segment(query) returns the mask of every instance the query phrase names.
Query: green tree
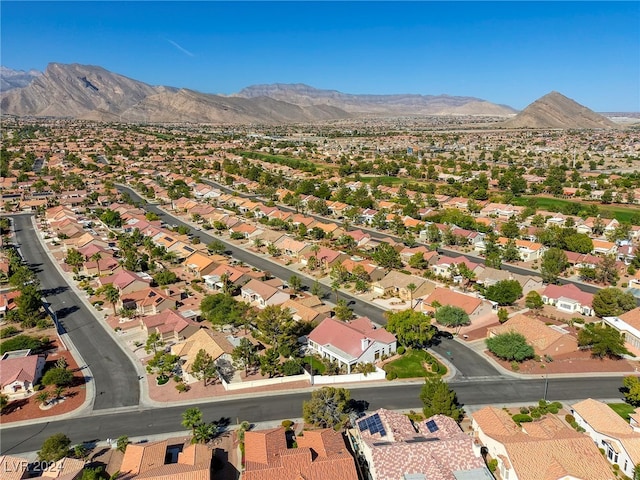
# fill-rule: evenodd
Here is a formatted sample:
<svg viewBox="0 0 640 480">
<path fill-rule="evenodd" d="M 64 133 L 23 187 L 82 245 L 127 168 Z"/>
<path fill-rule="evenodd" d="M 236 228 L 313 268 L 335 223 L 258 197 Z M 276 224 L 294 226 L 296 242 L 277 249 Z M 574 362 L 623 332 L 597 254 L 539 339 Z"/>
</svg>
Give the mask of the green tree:
<svg viewBox="0 0 640 480">
<path fill-rule="evenodd" d="M 259 361 L 255 346 L 251 342 L 248 338 L 242 337 L 238 345 L 233 350 L 231 354 L 233 360 L 236 365 L 243 367 L 245 370 L 245 375 L 248 375 L 249 368 L 254 367 L 259 364 Z"/>
<path fill-rule="evenodd" d="M 302 286 L 302 282 L 300 278 L 296 275 L 292 275 L 289 279 L 289 285 L 292 290 L 293 290 L 294 294 L 297 294 L 300 290 Z"/>
<path fill-rule="evenodd" d="M 164 286 L 172 284 L 178 282 L 178 277 L 173 271 L 169 270 L 163 270 L 152 277 L 155 283 L 160 286 Z"/>
<path fill-rule="evenodd" d="M 640 406 L 640 378 L 636 376 L 628 376 L 623 378 L 623 390 L 626 402 L 634 406 Z"/>
<path fill-rule="evenodd" d="M 395 248 L 390 245 L 386 243 L 381 243 L 372 255 L 373 260 L 381 267 L 390 270 L 396 268 L 401 268 L 402 264 L 401 259 L 399 253 Z"/>
<path fill-rule="evenodd" d="M 271 378 L 278 374 L 280 370 L 280 354 L 276 348 L 269 348 L 265 350 L 264 355 L 259 357 L 260 366 L 260 370 L 262 375 L 267 375 Z"/>
<path fill-rule="evenodd" d="M 37 315 L 42 305 L 42 296 L 38 284 L 27 284 L 22 287 L 19 296 L 14 299 L 21 318 L 25 319 L 29 317 L 33 317 Z"/>
<path fill-rule="evenodd" d="M 346 425 L 349 420 L 350 403 L 351 398 L 350 391 L 346 389 L 337 387 L 325 387 L 312 391 L 310 400 L 303 402 L 303 417 L 306 422 L 320 428 L 332 428 L 337 429 Z"/>
<path fill-rule="evenodd" d="M 115 315 L 116 311 L 116 305 L 120 298 L 120 294 L 117 288 L 113 284 L 109 283 L 99 288 L 97 292 L 98 293 L 104 296 L 105 300 L 111 304 Z"/>
<path fill-rule="evenodd" d="M 540 294 L 537 291 L 533 290 L 526 295 L 525 300 L 525 306 L 530 309 L 534 310 L 538 310 L 543 307 L 544 303 Z"/>
<path fill-rule="evenodd" d="M 617 265 L 617 261 L 615 255 L 605 255 L 597 265 L 595 271 L 595 280 L 602 283 L 607 284 L 615 285 L 619 278 L 619 275 Z"/>
<path fill-rule="evenodd" d="M 73 373 L 69 370 L 65 368 L 54 367 L 48 370 L 43 376 L 41 380 L 43 385 L 55 385 L 59 387 L 64 386 L 69 386 L 73 381 Z"/>
<path fill-rule="evenodd" d="M 152 351 L 155 355 L 159 350 L 160 348 L 164 347 L 165 343 L 162 339 L 161 334 L 157 332 L 153 332 L 148 335 L 145 345 L 145 352 L 149 355 Z"/>
<path fill-rule="evenodd" d="M 100 216 L 100 220 L 104 223 L 111 228 L 120 228 L 123 222 L 121 217 L 120 212 L 107 209 Z"/>
<path fill-rule="evenodd" d="M 510 238 L 507 242 L 501 251 L 501 257 L 503 262 L 510 263 L 517 262 L 521 260 L 521 256 L 514 239 Z"/>
<path fill-rule="evenodd" d="M 498 282 L 488 287 L 485 292 L 485 297 L 490 300 L 496 302 L 499 306 L 511 305 L 522 296 L 522 288 L 520 284 L 517 280 L 510 280 L 506 279 Z"/>
<path fill-rule="evenodd" d="M 509 316 L 508 312 L 505 308 L 501 308 L 499 309 L 498 310 L 497 315 L 500 323 L 504 323 L 508 320 Z"/>
<path fill-rule="evenodd" d="M 80 268 L 84 264 L 85 258 L 76 248 L 72 248 L 67 251 L 67 254 L 64 261 L 68 265 L 73 267 Z"/>
<path fill-rule="evenodd" d="M 216 254 L 223 254 L 226 250 L 226 248 L 224 244 L 219 240 L 215 239 L 207 245 L 207 250 L 208 248 L 209 253 Z"/>
<path fill-rule="evenodd" d="M 163 352 L 165 351 L 158 351 L 147 363 L 147 371 L 150 373 L 154 373 L 158 375 L 158 379 L 166 379 L 174 370 L 179 360 L 179 356 Z"/>
<path fill-rule="evenodd" d="M 631 293 L 626 293 L 619 289 L 614 287 L 610 287 L 599 290 L 593 297 L 592 306 L 596 315 L 600 317 L 611 316 L 617 316 L 635 308 L 636 304 L 635 299 Z"/>
<path fill-rule="evenodd" d="M 116 441 L 116 446 L 117 450 L 123 453 L 125 452 L 127 447 L 130 442 L 128 436 L 124 435 L 119 437 L 118 437 Z"/>
<path fill-rule="evenodd" d="M 565 270 L 568 264 L 568 260 L 566 255 L 563 250 L 554 247 L 549 249 L 543 254 L 542 258 L 540 271 L 544 282 L 549 283 L 556 283 L 560 274 Z"/>
<path fill-rule="evenodd" d="M 191 430 L 192 436 L 194 435 L 195 430 L 198 425 L 202 424 L 203 420 L 203 414 L 201 410 L 197 407 L 189 408 L 182 413 L 182 418 L 181 425 L 186 428 Z"/>
<path fill-rule="evenodd" d="M 37 452 L 38 459 L 41 461 L 52 462 L 56 462 L 69 454 L 69 449 L 72 441 L 63 433 L 57 433 L 47 438 L 44 442 L 40 451 Z"/>
<path fill-rule="evenodd" d="M 8 395 L 4 394 L 0 394 L 0 412 L 5 409 L 8 405 L 9 403 L 9 399 Z"/>
<path fill-rule="evenodd" d="M 424 258 L 424 254 L 421 252 L 417 252 L 410 257 L 408 263 L 410 267 L 418 269 L 424 269 L 428 268 L 428 263 L 426 259 Z"/>
<path fill-rule="evenodd" d="M 281 344 L 284 336 L 286 336 L 294 321 L 289 310 L 283 308 L 279 305 L 269 305 L 260 312 L 257 317 L 257 325 L 259 330 L 268 340 L 270 344 L 276 348 Z"/>
<path fill-rule="evenodd" d="M 535 353 L 533 347 L 528 344 L 524 336 L 515 332 L 508 332 L 487 338 L 486 342 L 487 348 L 499 358 L 509 361 L 515 361 L 520 362 L 534 357 Z"/>
<path fill-rule="evenodd" d="M 446 305 L 437 309 L 435 316 L 437 322 L 442 325 L 452 327 L 457 327 L 471 324 L 469 316 L 462 308 L 451 305 Z"/>
<path fill-rule="evenodd" d="M 449 387 L 442 379 L 434 377 L 426 379 L 425 384 L 422 388 L 420 394 L 420 398 L 423 404 L 423 413 L 427 419 L 434 415 L 441 414 L 449 417 L 458 422 L 462 419 L 463 412 L 458 403 L 455 392 L 449 388 Z"/>
<path fill-rule="evenodd" d="M 344 299 L 340 299 L 334 308 L 334 312 L 337 318 L 342 321 L 346 321 L 350 320 L 353 316 L 353 310 L 349 307 Z"/>
<path fill-rule="evenodd" d="M 438 331 L 431 323 L 430 318 L 420 312 L 412 310 L 405 310 L 394 313 L 387 313 L 387 324 L 386 329 L 395 335 L 398 341 L 402 345 L 417 348 L 421 348 L 427 345 Z"/>
<path fill-rule="evenodd" d="M 201 423 L 194 428 L 192 439 L 192 443 L 205 444 L 215 436 L 217 432 L 217 426 L 213 423 Z"/>
<path fill-rule="evenodd" d="M 80 480 L 102 480 L 103 476 L 103 467 L 89 468 L 85 467 L 82 472 L 82 477 L 81 475 Z"/>
<path fill-rule="evenodd" d="M 220 292 L 219 294 L 209 295 L 202 300 L 200 307 L 202 317 L 215 325 L 224 325 L 228 324 L 237 325 L 242 325 L 248 315 L 249 306 L 243 302 L 239 302 L 229 295 Z"/>
<path fill-rule="evenodd" d="M 203 349 L 199 349 L 192 364 L 190 373 L 200 380 L 202 380 L 205 387 L 207 386 L 209 379 L 215 379 L 217 371 L 215 361 L 216 360 Z"/>
<path fill-rule="evenodd" d="M 618 358 L 630 353 L 624 345 L 624 337 L 622 333 L 607 325 L 597 324 L 586 324 L 578 334 L 578 347 L 590 349 L 592 356 L 599 358 L 607 357 L 612 358 Z"/>
</svg>

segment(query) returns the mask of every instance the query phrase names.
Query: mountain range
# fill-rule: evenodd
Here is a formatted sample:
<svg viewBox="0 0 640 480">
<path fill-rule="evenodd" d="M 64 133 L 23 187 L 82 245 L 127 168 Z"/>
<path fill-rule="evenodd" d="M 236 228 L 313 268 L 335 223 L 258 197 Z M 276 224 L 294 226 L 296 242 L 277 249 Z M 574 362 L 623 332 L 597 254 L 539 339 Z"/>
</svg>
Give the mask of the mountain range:
<svg viewBox="0 0 640 480">
<path fill-rule="evenodd" d="M 507 128 L 609 128 L 616 124 L 556 92 L 541 98 L 514 117 L 517 110 L 473 97 L 407 94 L 391 95 L 355 95 L 332 90 L 321 90 L 302 84 L 279 84 L 250 86 L 233 95 L 218 95 L 165 86 L 153 86 L 109 71 L 101 67 L 75 64 L 50 63 L 43 74 L 34 71 L 20 72 L 3 67 L 1 71 L 0 108 L 4 115 L 58 117 L 106 121 L 175 123 L 221 123 L 236 124 L 259 123 L 302 123 L 353 118 L 365 116 L 387 117 L 427 115 L 513 117 L 502 124 L 493 124 Z"/>
</svg>

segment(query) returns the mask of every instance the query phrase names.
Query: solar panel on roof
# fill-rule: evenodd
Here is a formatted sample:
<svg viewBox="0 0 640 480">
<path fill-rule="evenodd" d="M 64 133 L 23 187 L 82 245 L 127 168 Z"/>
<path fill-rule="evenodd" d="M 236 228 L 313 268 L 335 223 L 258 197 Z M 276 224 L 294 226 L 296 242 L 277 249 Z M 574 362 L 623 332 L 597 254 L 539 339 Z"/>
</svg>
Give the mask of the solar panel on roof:
<svg viewBox="0 0 640 480">
<path fill-rule="evenodd" d="M 430 421 L 426 422 L 426 425 L 430 432 L 432 433 L 439 430 L 439 428 L 435 421 L 433 420 L 428 420 Z"/>
</svg>

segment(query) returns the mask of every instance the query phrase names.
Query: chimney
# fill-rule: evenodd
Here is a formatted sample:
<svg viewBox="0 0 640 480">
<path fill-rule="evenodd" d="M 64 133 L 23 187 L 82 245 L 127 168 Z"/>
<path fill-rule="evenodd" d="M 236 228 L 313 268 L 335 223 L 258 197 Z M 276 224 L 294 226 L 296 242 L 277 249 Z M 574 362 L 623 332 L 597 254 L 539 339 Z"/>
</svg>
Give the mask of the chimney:
<svg viewBox="0 0 640 480">
<path fill-rule="evenodd" d="M 368 348 L 369 344 L 369 339 L 367 338 L 362 338 L 361 341 L 361 348 L 363 352 Z"/>
</svg>

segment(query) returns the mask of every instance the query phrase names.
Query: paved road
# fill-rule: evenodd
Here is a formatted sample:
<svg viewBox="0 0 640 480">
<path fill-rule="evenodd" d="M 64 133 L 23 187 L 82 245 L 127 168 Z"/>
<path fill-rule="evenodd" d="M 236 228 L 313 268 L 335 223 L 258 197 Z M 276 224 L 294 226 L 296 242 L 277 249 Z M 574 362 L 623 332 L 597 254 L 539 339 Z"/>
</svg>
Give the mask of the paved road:
<svg viewBox="0 0 640 480">
<path fill-rule="evenodd" d="M 284 280 L 288 280 L 292 274 L 299 274 L 266 258 L 252 253 L 209 233 L 193 229 L 190 225 L 165 212 L 153 204 L 149 204 L 133 190 L 119 185 L 117 189 L 127 192 L 133 200 L 142 204 L 144 208 L 157 214 L 168 224 L 183 225 L 191 229 L 192 233 L 207 244 L 216 239 L 221 241 L 236 259 L 270 273 Z M 475 377 L 500 376 L 499 372 L 485 359 L 463 344 L 452 340 L 444 340 L 442 345 L 433 347 L 437 352 L 446 357 L 446 352 L 451 352 L 450 358 L 458 371 L 464 377 Z M 387 324 L 383 310 L 367 302 L 359 301 L 357 297 L 340 292 L 340 297 L 348 302 L 355 302 L 352 306 L 356 314 L 367 317 L 381 325 Z M 313 281 L 303 276 L 300 276 L 305 287 L 311 288 Z M 329 287 L 321 285 L 322 292 L 330 298 L 333 294 Z"/>
<path fill-rule="evenodd" d="M 185 429 L 180 425 L 181 415 L 187 406 L 158 409 L 135 410 L 95 414 L 88 418 L 80 418 L 29 426 L 2 429 L 2 454 L 16 454 L 38 450 L 44 439 L 55 433 L 61 432 L 69 436 L 73 443 L 103 441 L 107 438 L 116 438 L 122 434 L 132 437 L 177 432 Z M 239 421 L 259 422 L 289 418 L 298 418 L 302 416 L 302 402 L 311 395 L 307 391 L 285 395 L 259 396 L 197 405 L 203 412 L 205 420 L 210 421 L 226 418 L 234 425 Z M 468 405 L 493 404 L 499 406 L 511 403 L 536 402 L 545 395 L 545 380 L 541 378 L 533 380 L 500 379 L 496 380 L 451 382 L 461 403 Z M 593 378 L 548 379 L 547 400 L 577 400 L 589 397 L 607 399 L 621 397 L 618 389 L 621 384 L 620 378 L 603 377 Z M 351 389 L 352 399 L 369 401 L 368 411 L 383 407 L 391 409 L 421 409 L 421 403 L 419 399 L 420 383 L 411 384 L 389 383 L 381 386 Z"/>
<path fill-rule="evenodd" d="M 36 271 L 44 294 L 51 308 L 56 314 L 62 326 L 89 367 L 94 379 L 96 390 L 96 396 L 93 409 L 98 410 L 109 408 L 138 405 L 140 398 L 139 382 L 135 368 L 128 357 L 104 329 L 85 305 L 69 287 L 44 250 L 32 225 L 31 215 L 14 215 L 13 219 L 18 245 L 27 264 Z"/>
<path fill-rule="evenodd" d="M 465 257 L 472 261 L 479 263 L 484 264 L 485 258 L 475 255 L 462 252 L 444 247 L 439 247 L 437 252 L 445 254 L 454 258 L 461 256 Z M 368 233 L 374 238 L 391 238 L 399 242 L 403 242 L 403 239 L 389 232 L 383 232 L 361 225 L 357 225 L 353 227 Z M 527 275 L 540 276 L 538 271 L 531 269 L 506 263 L 503 263 L 501 268 L 507 271 L 522 275 Z M 569 279 L 559 278 L 559 284 L 573 284 L 582 290 L 588 293 L 596 293 L 601 287 L 596 286 Z M 202 179 L 203 182 L 209 185 L 220 189 L 230 194 L 235 194 L 245 198 L 253 198 L 258 196 L 235 191 L 228 187 L 207 179 Z M 341 224 L 338 220 L 314 214 L 308 211 L 304 214 L 322 222 L 330 221 Z M 293 212 L 297 212 L 294 208 L 279 204 L 278 208 L 284 211 Z M 427 246 L 429 244 L 418 242 L 418 244 Z M 640 297 L 636 301 L 640 306 Z"/>
</svg>

